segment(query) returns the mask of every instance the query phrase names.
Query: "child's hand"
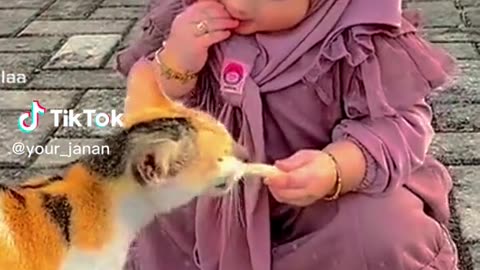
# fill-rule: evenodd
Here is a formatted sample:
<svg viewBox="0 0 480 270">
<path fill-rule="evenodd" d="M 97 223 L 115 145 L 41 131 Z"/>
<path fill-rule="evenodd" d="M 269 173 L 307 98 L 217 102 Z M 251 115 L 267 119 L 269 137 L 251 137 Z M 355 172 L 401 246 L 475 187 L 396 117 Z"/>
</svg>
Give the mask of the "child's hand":
<svg viewBox="0 0 480 270">
<path fill-rule="evenodd" d="M 333 193 L 335 187 L 336 175 L 336 170 L 334 161 L 324 152 L 316 150 L 300 150 L 289 158 L 277 161 L 274 166 L 287 173 L 271 178 L 265 179 L 264 183 L 269 186 L 270 191 L 277 201 L 298 206 L 306 206 L 311 204 L 324 197 Z"/>
<path fill-rule="evenodd" d="M 183 72 L 187 71 L 196 73 L 202 69 L 207 60 L 209 47 L 228 38 L 231 34 L 230 30 L 236 28 L 239 22 L 230 16 L 222 4 L 215 0 L 200 0 L 190 6 L 183 12 L 176 17 L 172 24 L 170 35 L 166 41 L 164 51 L 160 54 L 166 64 Z"/>
</svg>

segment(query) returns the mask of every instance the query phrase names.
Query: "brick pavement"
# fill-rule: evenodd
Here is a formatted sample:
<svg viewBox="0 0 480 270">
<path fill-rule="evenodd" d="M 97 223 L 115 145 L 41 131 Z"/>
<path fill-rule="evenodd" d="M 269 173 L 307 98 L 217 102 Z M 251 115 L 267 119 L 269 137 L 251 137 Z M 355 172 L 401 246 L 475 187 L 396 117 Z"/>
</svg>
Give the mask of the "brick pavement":
<svg viewBox="0 0 480 270">
<path fill-rule="evenodd" d="M 92 145 L 110 129 L 81 128 L 77 129 L 53 128 L 53 119 L 43 119 L 39 128 L 29 135 L 23 134 L 16 129 L 16 123 L 19 113 L 27 109 L 34 98 L 40 100 L 42 105 L 50 109 L 55 108 L 71 109 L 96 108 L 102 111 L 113 109 L 122 110 L 124 80 L 112 70 L 114 52 L 136 37 L 140 24 L 138 20 L 144 10 L 144 0 L 0 0 L 0 102 L 0 132 L 4 135 L 0 143 L 0 179 L 23 178 L 34 173 L 50 173 L 70 159 L 44 155 L 16 156 L 8 153 L 14 142 L 19 141 L 29 144 L 65 145 L 72 140 L 79 144 Z M 480 112 L 480 0 L 433 0 L 417 1 L 409 0 L 404 3 L 407 8 L 420 8 L 425 14 L 425 37 L 449 50 L 458 60 L 462 73 L 449 91 L 433 98 L 431 102 L 435 113 L 434 125 L 437 132 L 431 151 L 449 167 L 455 179 L 455 188 L 452 194 L 453 214 L 451 230 L 459 247 L 462 270 L 480 269 L 480 200 L 477 196 L 480 192 Z"/>
</svg>

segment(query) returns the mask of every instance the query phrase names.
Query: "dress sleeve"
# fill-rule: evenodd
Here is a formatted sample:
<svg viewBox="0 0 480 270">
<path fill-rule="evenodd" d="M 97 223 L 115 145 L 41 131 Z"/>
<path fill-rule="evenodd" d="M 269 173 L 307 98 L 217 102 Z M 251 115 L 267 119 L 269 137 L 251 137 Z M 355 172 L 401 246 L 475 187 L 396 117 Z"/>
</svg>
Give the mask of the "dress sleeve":
<svg viewBox="0 0 480 270">
<path fill-rule="evenodd" d="M 432 125 L 432 111 L 426 100 L 427 96 L 446 82 L 455 69 L 453 59 L 442 50 L 435 48 L 412 31 L 402 30 L 394 31 L 365 26 L 358 26 L 345 33 L 335 41 L 347 52 L 343 62 L 341 99 L 345 117 L 333 130 L 333 140 L 350 139 L 361 148 L 367 161 L 367 171 L 358 191 L 373 194 L 389 192 L 407 181 L 411 172 L 423 164 L 434 133 Z"/>
<path fill-rule="evenodd" d="M 145 17 L 141 19 L 142 21 L 142 32 L 139 38 L 127 47 L 120 50 L 116 56 L 116 60 L 115 69 L 125 76 L 127 76 L 134 63 L 140 59 L 146 57 L 151 57 L 156 50 L 161 47 L 162 43 L 167 37 L 169 33 L 171 25 L 174 19 L 185 7 L 185 1 L 179 0 L 152 0 L 147 7 L 147 12 Z"/>
</svg>

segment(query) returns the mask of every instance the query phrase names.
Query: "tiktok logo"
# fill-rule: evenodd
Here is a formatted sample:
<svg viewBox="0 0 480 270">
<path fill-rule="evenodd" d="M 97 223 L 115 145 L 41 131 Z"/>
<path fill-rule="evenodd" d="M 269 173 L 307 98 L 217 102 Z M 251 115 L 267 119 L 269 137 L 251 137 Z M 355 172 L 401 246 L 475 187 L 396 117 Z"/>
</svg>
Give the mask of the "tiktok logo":
<svg viewBox="0 0 480 270">
<path fill-rule="evenodd" d="M 31 111 L 22 113 L 18 119 L 18 127 L 22 133 L 30 133 L 38 127 L 39 123 L 39 115 L 43 115 L 47 112 L 46 108 L 42 107 L 39 102 L 35 100 L 34 102 L 33 100 L 31 107 Z M 30 117 L 30 124 L 27 123 L 27 119 L 29 119 Z"/>
<path fill-rule="evenodd" d="M 119 126 L 123 127 L 122 117 L 123 113 L 117 113 L 115 109 L 108 113 L 102 112 L 98 112 L 94 109 L 84 109 L 79 112 L 72 109 L 50 109 L 47 113 L 53 115 L 53 126 L 56 127 L 72 128 L 85 126 L 90 127 L 94 126 L 98 128 L 103 128 L 107 126 L 111 126 L 114 127 Z M 31 111 L 22 113 L 18 119 L 18 127 L 22 133 L 30 133 L 36 129 L 39 125 L 39 120 L 40 116 L 46 114 L 48 110 L 39 104 L 39 100 L 33 100 L 31 107 Z"/>
</svg>

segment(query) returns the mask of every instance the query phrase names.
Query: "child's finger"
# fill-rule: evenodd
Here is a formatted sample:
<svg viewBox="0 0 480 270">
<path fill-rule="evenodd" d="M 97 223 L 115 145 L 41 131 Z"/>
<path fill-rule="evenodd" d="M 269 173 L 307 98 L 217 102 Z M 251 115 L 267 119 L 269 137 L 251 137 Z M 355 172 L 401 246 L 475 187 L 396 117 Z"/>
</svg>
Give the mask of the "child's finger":
<svg viewBox="0 0 480 270">
<path fill-rule="evenodd" d="M 204 5 L 202 4 L 207 3 L 208 6 L 208 3 L 216 3 L 221 4 L 219 0 L 197 0 L 195 4 Z M 223 7 L 223 4 L 222 5 Z"/>
<path fill-rule="evenodd" d="M 304 179 L 300 174 L 295 174 L 291 173 L 293 174 L 286 174 L 274 177 L 271 177 L 267 179 L 264 183 L 272 187 L 284 189 L 303 189 L 307 187 L 308 185 L 308 180 Z"/>
<path fill-rule="evenodd" d="M 231 32 L 227 30 L 223 30 L 225 31 L 217 31 L 206 34 L 199 38 L 199 45 L 206 49 L 213 45 L 222 41 L 225 40 L 231 36 Z"/>
<path fill-rule="evenodd" d="M 286 185 L 288 182 L 288 175 L 286 174 L 281 174 L 283 175 L 278 175 L 264 178 L 263 183 L 270 186 L 282 187 L 286 186 Z"/>
<path fill-rule="evenodd" d="M 289 171 L 294 170 L 303 166 L 310 162 L 314 156 L 314 152 L 312 151 L 305 150 L 301 150 L 287 158 L 281 160 L 277 160 L 274 165 L 280 169 L 285 171 Z"/>
<path fill-rule="evenodd" d="M 239 26 L 239 21 L 234 19 L 228 18 L 216 18 L 208 20 L 208 27 L 210 32 L 226 30 L 235 28 Z"/>
</svg>

